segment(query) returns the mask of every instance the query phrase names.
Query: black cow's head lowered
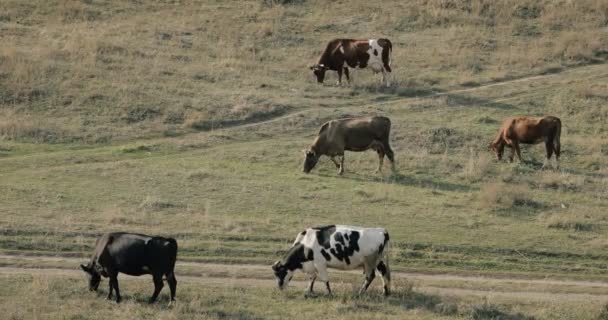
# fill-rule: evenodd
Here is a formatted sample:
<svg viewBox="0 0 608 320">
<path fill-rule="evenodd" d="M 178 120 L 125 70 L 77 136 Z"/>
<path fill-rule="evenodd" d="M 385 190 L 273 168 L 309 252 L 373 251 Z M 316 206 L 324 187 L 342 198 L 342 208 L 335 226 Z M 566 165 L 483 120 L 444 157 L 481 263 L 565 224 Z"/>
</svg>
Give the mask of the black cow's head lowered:
<svg viewBox="0 0 608 320">
<path fill-rule="evenodd" d="M 323 83 L 326 70 L 330 69 L 329 68 L 323 64 L 317 64 L 310 67 L 310 69 L 314 71 L 313 72 L 317 79 L 318 83 Z"/>
<path fill-rule="evenodd" d="M 303 171 L 304 173 L 308 173 L 314 168 L 318 161 L 321 155 L 317 155 L 315 151 L 313 150 L 306 150 L 305 153 L 305 157 L 303 167 Z"/>
<path fill-rule="evenodd" d="M 313 260 L 314 255 L 311 249 L 307 248 L 302 244 L 295 244 L 286 254 L 283 260 L 276 261 L 272 266 L 272 267 L 279 289 L 283 289 L 286 288 L 293 276 L 295 271 L 303 268 L 303 264 L 309 261 Z"/>
<path fill-rule="evenodd" d="M 89 281 L 89 290 L 92 291 L 96 291 L 98 288 L 101 281 L 101 276 L 97 270 L 92 266 L 86 266 L 81 264 L 80 266 L 83 271 L 88 275 Z"/>
<path fill-rule="evenodd" d="M 272 267 L 279 289 L 284 289 L 288 284 L 292 278 L 294 273 L 294 270 L 289 270 L 287 266 L 282 264 L 281 261 L 276 261 L 273 265 Z"/>
</svg>

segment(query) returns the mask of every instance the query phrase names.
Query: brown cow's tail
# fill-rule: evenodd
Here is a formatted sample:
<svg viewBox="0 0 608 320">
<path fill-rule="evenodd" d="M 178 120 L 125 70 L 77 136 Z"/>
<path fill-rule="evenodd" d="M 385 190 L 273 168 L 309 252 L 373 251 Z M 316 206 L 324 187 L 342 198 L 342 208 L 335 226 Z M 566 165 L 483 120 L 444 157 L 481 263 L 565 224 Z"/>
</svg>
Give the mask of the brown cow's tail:
<svg viewBox="0 0 608 320">
<path fill-rule="evenodd" d="M 556 132 L 553 140 L 554 150 L 556 156 L 557 157 L 555 158 L 559 160 L 561 149 L 560 139 L 561 133 L 561 126 L 562 128 L 561 120 L 558 118 L 556 118 L 557 126 Z"/>
</svg>

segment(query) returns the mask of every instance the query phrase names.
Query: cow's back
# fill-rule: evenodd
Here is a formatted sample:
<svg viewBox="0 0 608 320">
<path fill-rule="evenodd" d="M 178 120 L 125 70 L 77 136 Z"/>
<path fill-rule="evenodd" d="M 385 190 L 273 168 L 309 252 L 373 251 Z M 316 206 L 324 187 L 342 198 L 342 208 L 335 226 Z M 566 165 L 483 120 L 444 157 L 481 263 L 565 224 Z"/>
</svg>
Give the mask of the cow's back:
<svg viewBox="0 0 608 320">
<path fill-rule="evenodd" d="M 177 243 L 172 239 L 128 233 L 110 233 L 103 236 L 97 247 L 101 249 L 98 256 L 99 263 L 106 268 L 110 268 L 126 274 L 135 275 L 139 275 L 149 273 L 153 270 L 164 272 L 173 269 L 175 263 L 177 251 Z"/>
<path fill-rule="evenodd" d="M 305 233 L 301 233 L 298 238 L 305 247 L 313 249 L 317 258 L 322 260 L 329 267 L 339 269 L 354 269 L 360 267 L 366 258 L 379 255 L 379 248 L 384 245 L 386 230 L 382 228 L 366 228 L 342 225 L 332 225 L 329 226 L 307 229 Z"/>
</svg>

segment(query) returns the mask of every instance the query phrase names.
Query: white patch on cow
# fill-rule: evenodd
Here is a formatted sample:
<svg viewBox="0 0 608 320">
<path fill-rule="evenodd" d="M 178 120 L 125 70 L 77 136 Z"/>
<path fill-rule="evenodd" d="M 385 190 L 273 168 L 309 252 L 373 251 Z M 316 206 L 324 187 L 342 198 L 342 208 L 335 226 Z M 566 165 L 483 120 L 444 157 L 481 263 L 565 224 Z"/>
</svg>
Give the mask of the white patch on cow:
<svg viewBox="0 0 608 320">
<path fill-rule="evenodd" d="M 376 73 L 381 72 L 385 72 L 384 67 L 382 60 L 382 56 L 383 48 L 379 45 L 377 40 L 373 39 L 369 39 L 369 48 L 367 52 L 370 56 L 368 63 L 369 68 L 373 70 Z M 374 50 L 376 51 L 377 55 L 374 55 Z"/>
<path fill-rule="evenodd" d="M 143 265 L 142 270 L 147 272 L 150 271 L 149 267 L 148 266 L 144 266 Z"/>
<path fill-rule="evenodd" d="M 357 269 L 361 267 L 366 257 L 374 255 L 377 255 L 379 246 L 384 243 L 384 234 L 386 230 L 382 228 L 365 228 L 350 226 L 336 225 L 336 232 L 350 235 L 354 231 L 358 231 L 360 236 L 357 242 L 360 249 L 355 252 L 349 258 L 351 264 L 347 264 L 345 260 L 340 260 L 330 253 L 331 249 L 336 247 L 337 242 L 332 234 L 330 240 L 330 249 L 325 249 L 317 242 L 316 231 L 313 229 L 308 229 L 305 236 L 301 237 L 299 243 L 305 244 L 304 246 L 313 250 L 314 256 L 314 268 L 306 266 L 308 270 L 315 270 L 320 273 L 320 280 L 323 280 L 322 275 L 327 267 L 336 269 L 347 270 Z M 330 254 L 331 258 L 328 262 L 322 255 L 321 250 L 325 250 L 326 253 Z M 313 273 L 311 272 L 304 271 L 308 273 Z M 348 240 L 345 240 L 348 244 Z"/>
<path fill-rule="evenodd" d="M 340 45 L 339 49 L 341 53 L 345 54 L 344 53 L 344 49 L 342 45 Z"/>
</svg>

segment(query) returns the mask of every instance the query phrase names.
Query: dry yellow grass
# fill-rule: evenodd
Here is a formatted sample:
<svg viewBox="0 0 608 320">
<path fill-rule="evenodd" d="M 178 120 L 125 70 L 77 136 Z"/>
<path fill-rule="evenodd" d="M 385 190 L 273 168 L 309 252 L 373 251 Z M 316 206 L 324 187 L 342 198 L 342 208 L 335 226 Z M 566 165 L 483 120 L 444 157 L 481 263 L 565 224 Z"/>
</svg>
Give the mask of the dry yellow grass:
<svg viewBox="0 0 608 320">
<path fill-rule="evenodd" d="M 519 0 L 499 1 L 392 1 L 373 9 L 364 1 L 352 1 L 348 4 L 320 1 L 303 1 L 297 4 L 280 5 L 276 2 L 240 1 L 238 8 L 207 1 L 182 1 L 178 3 L 139 3 L 104 1 L 22 1 L 12 0 L 1 3 L 0 39 L 3 44 L 0 54 L 0 103 L 4 109 L 14 110 L 12 121 L 28 121 L 28 117 L 40 118 L 42 126 L 56 123 L 60 128 L 56 141 L 104 142 L 139 137 L 179 134 L 193 130 L 204 130 L 227 121 L 249 121 L 275 115 L 288 108 L 309 107 L 319 95 L 307 68 L 316 58 L 326 41 L 335 37 L 390 37 L 395 44 L 394 59 L 396 82 L 403 86 L 441 89 L 451 86 L 470 85 L 549 70 L 603 59 L 602 50 L 608 47 L 608 32 L 604 31 L 608 14 L 605 1 L 596 0 L 572 1 L 533 1 Z M 355 75 L 355 83 L 368 85 L 376 80 L 364 71 Z M 35 140 L 26 132 L 22 134 L 3 135 L 5 139 Z M 346 99 L 350 94 L 337 92 Z M 340 12 L 341 19 L 336 19 L 335 12 Z"/>
</svg>

